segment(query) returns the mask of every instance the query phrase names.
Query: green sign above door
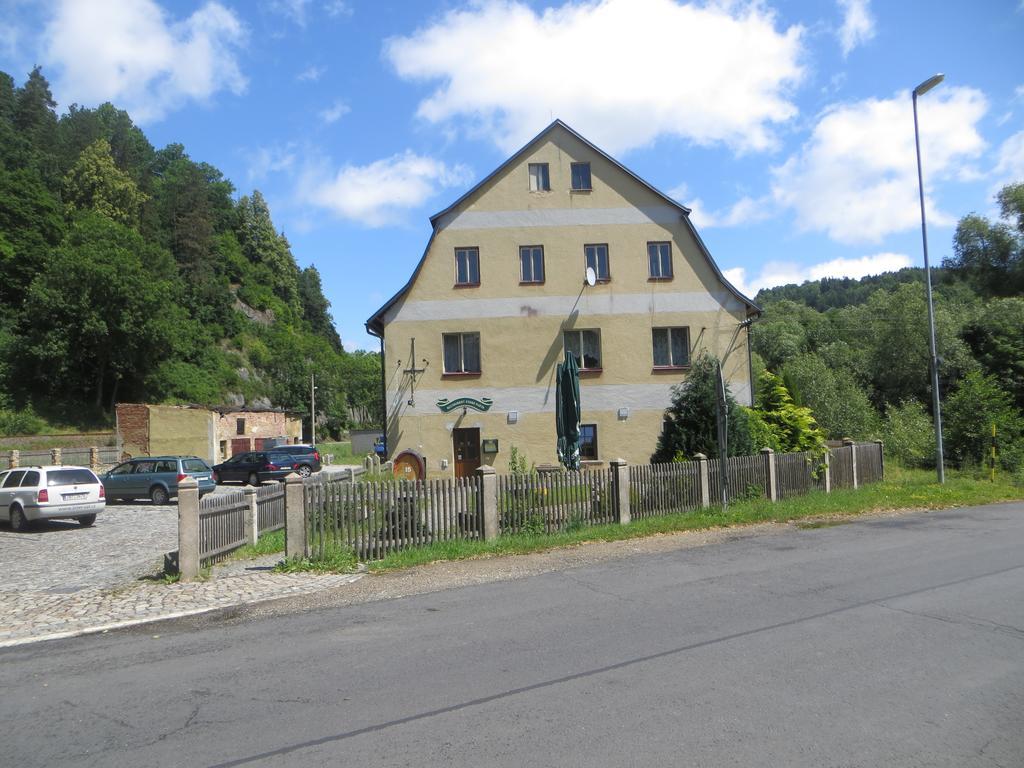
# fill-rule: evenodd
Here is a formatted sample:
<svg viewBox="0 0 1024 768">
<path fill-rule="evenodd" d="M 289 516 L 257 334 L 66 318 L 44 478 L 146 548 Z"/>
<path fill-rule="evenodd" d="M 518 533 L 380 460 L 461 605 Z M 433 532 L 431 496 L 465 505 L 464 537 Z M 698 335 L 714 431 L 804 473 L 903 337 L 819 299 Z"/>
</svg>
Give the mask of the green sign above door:
<svg viewBox="0 0 1024 768">
<path fill-rule="evenodd" d="M 436 404 L 441 411 L 447 413 L 460 408 L 470 408 L 481 412 L 485 412 L 489 411 L 493 403 L 491 399 L 486 397 L 478 399 L 470 397 L 461 397 L 449 401 L 446 397 L 436 401 Z"/>
</svg>

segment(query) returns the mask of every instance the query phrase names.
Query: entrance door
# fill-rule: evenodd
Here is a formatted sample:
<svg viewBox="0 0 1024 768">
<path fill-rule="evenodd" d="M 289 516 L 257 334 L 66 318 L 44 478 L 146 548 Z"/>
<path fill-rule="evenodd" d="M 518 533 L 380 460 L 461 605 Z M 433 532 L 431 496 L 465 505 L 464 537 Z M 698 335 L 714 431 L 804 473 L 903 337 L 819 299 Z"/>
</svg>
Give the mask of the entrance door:
<svg viewBox="0 0 1024 768">
<path fill-rule="evenodd" d="M 476 428 L 460 428 L 453 430 L 453 444 L 455 477 L 469 477 L 474 475 L 476 470 L 480 465 L 480 430 Z"/>
</svg>

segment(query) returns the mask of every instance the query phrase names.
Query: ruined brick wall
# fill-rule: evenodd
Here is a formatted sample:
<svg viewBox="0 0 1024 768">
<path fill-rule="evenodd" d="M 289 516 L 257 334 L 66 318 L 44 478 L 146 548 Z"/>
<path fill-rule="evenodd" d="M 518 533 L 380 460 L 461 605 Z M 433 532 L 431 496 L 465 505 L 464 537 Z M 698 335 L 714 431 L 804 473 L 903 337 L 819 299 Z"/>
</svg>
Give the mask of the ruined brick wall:
<svg viewBox="0 0 1024 768">
<path fill-rule="evenodd" d="M 117 443 L 123 453 L 134 455 L 150 455 L 150 432 L 149 407 L 143 404 L 119 403 L 115 408 Z"/>
<path fill-rule="evenodd" d="M 294 438 L 295 427 L 284 413 L 268 412 L 234 411 L 221 414 L 216 417 L 216 436 L 222 460 L 243 450 L 256 450 L 259 446 L 257 439 L 286 437 L 291 442 L 297 442 Z M 240 435 L 237 429 L 239 420 L 244 420 L 244 431 Z"/>
</svg>

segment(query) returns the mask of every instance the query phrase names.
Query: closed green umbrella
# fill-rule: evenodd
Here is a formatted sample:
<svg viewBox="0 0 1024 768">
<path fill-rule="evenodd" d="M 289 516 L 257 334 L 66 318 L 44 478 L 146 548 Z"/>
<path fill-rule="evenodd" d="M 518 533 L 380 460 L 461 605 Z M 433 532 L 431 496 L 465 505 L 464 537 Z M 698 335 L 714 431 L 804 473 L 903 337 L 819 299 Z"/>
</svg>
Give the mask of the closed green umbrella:
<svg viewBox="0 0 1024 768">
<path fill-rule="evenodd" d="M 568 354 L 564 364 L 558 364 L 556 372 L 556 410 L 557 450 L 559 461 L 568 469 L 577 471 L 580 467 L 580 408 L 579 369 L 574 355 Z"/>
</svg>

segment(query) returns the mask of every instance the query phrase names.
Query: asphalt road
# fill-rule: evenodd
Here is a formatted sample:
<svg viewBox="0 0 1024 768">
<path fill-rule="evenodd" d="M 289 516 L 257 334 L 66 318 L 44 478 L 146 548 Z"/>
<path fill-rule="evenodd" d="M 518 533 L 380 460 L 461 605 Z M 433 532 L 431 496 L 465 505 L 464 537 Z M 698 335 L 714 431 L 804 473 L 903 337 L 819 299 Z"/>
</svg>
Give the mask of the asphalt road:
<svg viewBox="0 0 1024 768">
<path fill-rule="evenodd" d="M 1024 504 L 875 519 L 810 530 L 794 529 L 702 547 L 649 554 L 525 578 L 390 600 L 241 622 L 226 617 L 199 625 L 187 622 L 0 651 L 0 764 L 21 766 L 515 766 L 1024 766 Z"/>
</svg>

